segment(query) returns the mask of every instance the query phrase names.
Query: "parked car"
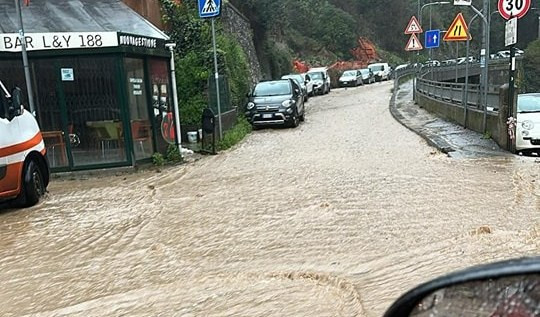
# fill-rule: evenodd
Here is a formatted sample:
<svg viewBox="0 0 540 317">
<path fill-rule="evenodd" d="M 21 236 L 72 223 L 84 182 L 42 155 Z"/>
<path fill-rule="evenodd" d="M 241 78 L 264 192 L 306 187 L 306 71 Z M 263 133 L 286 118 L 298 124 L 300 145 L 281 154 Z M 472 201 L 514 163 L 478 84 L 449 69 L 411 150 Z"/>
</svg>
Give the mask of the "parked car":
<svg viewBox="0 0 540 317">
<path fill-rule="evenodd" d="M 448 59 L 450 60 L 446 60 L 441 63 L 441 66 L 449 66 L 456 65 L 457 61 L 456 59 Z"/>
<path fill-rule="evenodd" d="M 304 84 L 306 87 L 307 92 L 310 97 L 314 95 L 314 84 L 312 80 L 311 79 L 310 75 L 306 73 L 304 73 L 300 74 L 304 77 Z"/>
<path fill-rule="evenodd" d="M 359 85 L 363 84 L 361 73 L 357 70 L 345 70 L 339 80 L 339 86 L 342 87 L 355 87 Z"/>
<path fill-rule="evenodd" d="M 495 58 L 506 58 L 506 59 L 510 58 L 510 54 L 511 54 L 509 50 L 505 50 L 503 51 L 499 51 L 495 54 Z"/>
<path fill-rule="evenodd" d="M 248 101 L 245 114 L 249 122 L 255 127 L 266 125 L 287 125 L 293 127 L 297 127 L 300 121 L 304 121 L 305 116 L 304 97 L 300 87 L 295 80 L 289 79 L 269 81 L 258 83 L 248 95 Z"/>
<path fill-rule="evenodd" d="M 307 102 L 309 98 L 310 94 L 308 91 L 308 86 L 307 88 L 306 82 L 305 75 L 301 74 L 289 74 L 281 77 L 281 79 L 291 79 L 295 81 L 301 88 L 304 96 L 304 101 Z M 311 94 L 313 89 L 313 85 L 311 85 Z"/>
<path fill-rule="evenodd" d="M 522 94 L 518 95 L 517 108 L 516 141 L 516 150 L 525 150 L 536 149 L 540 150 L 540 93 L 532 93 L 528 94 Z"/>
<path fill-rule="evenodd" d="M 16 88 L 9 92 L 0 80 L 0 202 L 11 201 L 15 207 L 27 207 L 37 204 L 46 191 L 50 177 L 49 166 L 46 156 L 46 150 L 39 126 L 34 116 L 22 106 L 20 89 Z"/>
<path fill-rule="evenodd" d="M 306 73 L 310 76 L 314 83 L 314 91 L 320 95 L 329 93 L 331 90 L 331 79 L 329 75 L 327 67 L 318 67 L 316 68 L 312 68 Z"/>
<path fill-rule="evenodd" d="M 376 63 L 368 65 L 368 68 L 374 73 L 376 81 L 379 81 L 388 80 L 390 76 L 389 76 L 391 71 L 390 66 L 386 63 Z"/>
<path fill-rule="evenodd" d="M 461 57 L 456 60 L 456 63 L 459 65 L 465 64 L 467 61 L 467 57 Z M 469 62 L 469 64 L 474 63 L 476 62 L 476 58 L 472 56 L 469 56 L 468 60 Z"/>
<path fill-rule="evenodd" d="M 424 66 L 429 67 L 437 67 L 441 66 L 441 62 L 437 60 L 431 60 L 427 61 L 424 65 Z"/>
<path fill-rule="evenodd" d="M 361 74 L 363 84 L 368 84 L 375 83 L 375 76 L 373 72 L 368 68 L 364 68 L 359 70 Z"/>
</svg>

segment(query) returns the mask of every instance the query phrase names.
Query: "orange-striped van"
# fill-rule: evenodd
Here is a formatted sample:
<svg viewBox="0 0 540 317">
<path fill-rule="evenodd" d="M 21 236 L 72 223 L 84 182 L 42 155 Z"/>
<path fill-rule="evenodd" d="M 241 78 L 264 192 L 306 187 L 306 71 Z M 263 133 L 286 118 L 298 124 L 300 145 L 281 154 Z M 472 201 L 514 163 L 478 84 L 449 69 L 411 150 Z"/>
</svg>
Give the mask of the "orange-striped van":
<svg viewBox="0 0 540 317">
<path fill-rule="evenodd" d="M 19 88 L 13 89 L 11 94 L 0 81 L 0 133 L 0 203 L 12 199 L 15 206 L 24 207 L 35 205 L 46 191 L 49 181 L 49 166 L 46 157 L 46 148 L 37 122 L 33 115 L 21 105 L 21 92 Z"/>
</svg>

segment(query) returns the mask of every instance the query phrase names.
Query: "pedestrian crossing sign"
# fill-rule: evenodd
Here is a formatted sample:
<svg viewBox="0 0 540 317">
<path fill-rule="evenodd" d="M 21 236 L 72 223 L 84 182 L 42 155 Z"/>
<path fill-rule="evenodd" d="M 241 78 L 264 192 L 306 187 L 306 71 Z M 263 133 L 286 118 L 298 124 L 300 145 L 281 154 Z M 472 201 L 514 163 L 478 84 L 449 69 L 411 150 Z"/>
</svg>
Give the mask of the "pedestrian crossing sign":
<svg viewBox="0 0 540 317">
<path fill-rule="evenodd" d="M 451 25 L 448 29 L 443 39 L 445 41 L 462 41 L 471 40 L 472 38 L 469 31 L 467 24 L 464 18 L 462 13 L 459 13 L 454 20 Z"/>
<path fill-rule="evenodd" d="M 221 11 L 221 0 L 198 0 L 199 16 L 202 18 L 210 18 L 215 17 L 220 15 Z"/>
</svg>

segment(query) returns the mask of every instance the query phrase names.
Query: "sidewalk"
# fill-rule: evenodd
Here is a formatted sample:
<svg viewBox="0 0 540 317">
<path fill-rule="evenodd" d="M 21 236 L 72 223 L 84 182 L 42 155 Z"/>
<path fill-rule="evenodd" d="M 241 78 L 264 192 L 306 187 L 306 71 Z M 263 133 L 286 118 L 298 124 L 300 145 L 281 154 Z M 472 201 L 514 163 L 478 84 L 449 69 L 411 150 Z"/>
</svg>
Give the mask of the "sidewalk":
<svg viewBox="0 0 540 317">
<path fill-rule="evenodd" d="M 453 123 L 448 122 L 425 110 L 414 103 L 413 98 L 413 84 L 411 80 L 400 85 L 398 90 L 390 103 L 390 112 L 396 120 L 409 129 L 424 138 L 429 144 L 452 157 L 513 156 L 511 153 L 503 150 L 491 139 L 484 139 L 481 134 Z"/>
</svg>

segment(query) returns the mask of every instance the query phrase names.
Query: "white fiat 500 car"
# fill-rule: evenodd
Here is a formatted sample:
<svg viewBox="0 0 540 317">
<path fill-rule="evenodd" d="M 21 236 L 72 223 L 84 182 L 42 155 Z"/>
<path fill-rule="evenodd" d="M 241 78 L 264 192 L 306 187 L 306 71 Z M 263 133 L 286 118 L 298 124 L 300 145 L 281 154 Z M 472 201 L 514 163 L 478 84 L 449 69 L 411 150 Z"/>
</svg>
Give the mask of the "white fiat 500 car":
<svg viewBox="0 0 540 317">
<path fill-rule="evenodd" d="M 516 151 L 525 150 L 536 149 L 540 150 L 540 93 L 532 93 L 528 94 L 522 94 L 518 95 L 517 109 L 516 142 Z"/>
</svg>

